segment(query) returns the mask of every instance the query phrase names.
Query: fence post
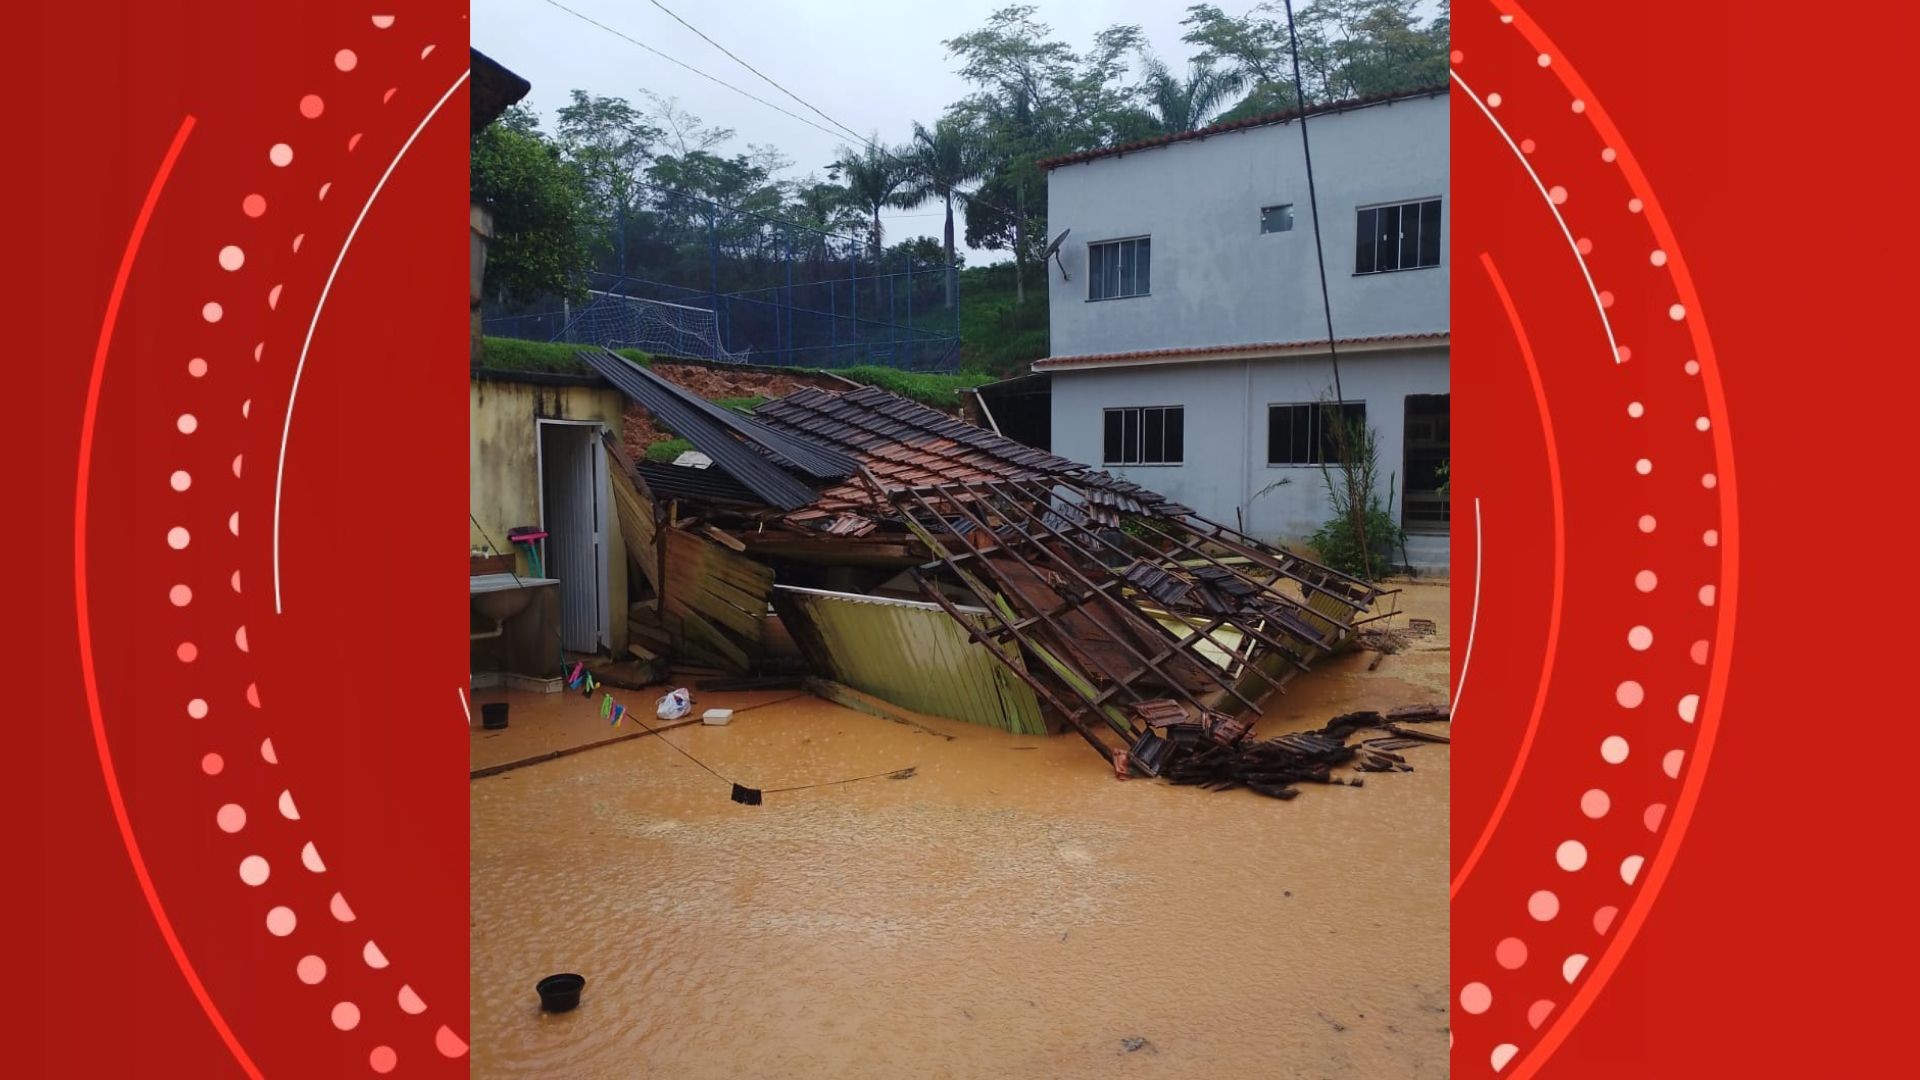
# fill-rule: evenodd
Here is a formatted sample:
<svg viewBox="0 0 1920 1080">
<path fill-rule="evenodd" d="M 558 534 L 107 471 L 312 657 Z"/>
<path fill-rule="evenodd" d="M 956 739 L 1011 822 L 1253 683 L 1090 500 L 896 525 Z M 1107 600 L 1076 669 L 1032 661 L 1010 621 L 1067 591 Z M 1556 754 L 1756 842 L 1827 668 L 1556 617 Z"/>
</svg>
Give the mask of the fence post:
<svg viewBox="0 0 1920 1080">
<path fill-rule="evenodd" d="M 717 215 L 714 205 L 709 202 L 708 223 L 708 238 L 710 277 L 710 307 L 713 311 L 716 322 L 716 345 L 723 351 L 726 347 L 725 343 L 728 336 L 725 332 L 727 319 L 722 316 L 718 283 L 718 244 L 716 219 Z"/>
<path fill-rule="evenodd" d="M 792 365 L 794 357 L 793 298 L 793 259 L 792 228 L 790 224 L 783 229 L 786 275 L 784 302 L 784 335 L 785 341 L 783 363 L 788 366 Z"/>
</svg>

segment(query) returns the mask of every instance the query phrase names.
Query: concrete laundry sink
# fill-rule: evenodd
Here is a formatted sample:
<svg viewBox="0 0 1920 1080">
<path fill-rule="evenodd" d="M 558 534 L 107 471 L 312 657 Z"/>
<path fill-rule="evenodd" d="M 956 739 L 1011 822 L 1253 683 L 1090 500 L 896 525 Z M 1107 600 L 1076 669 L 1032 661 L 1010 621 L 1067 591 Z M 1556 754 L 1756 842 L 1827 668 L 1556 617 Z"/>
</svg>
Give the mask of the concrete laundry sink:
<svg viewBox="0 0 1920 1080">
<path fill-rule="evenodd" d="M 560 580 L 551 578 L 517 577 L 511 573 L 476 575 L 469 579 L 472 609 L 480 618 L 493 623 L 493 629 L 471 633 L 471 639 L 476 640 L 498 637 L 504 632 L 504 622 L 523 611 L 531 601 L 535 589 L 557 586 Z"/>
</svg>

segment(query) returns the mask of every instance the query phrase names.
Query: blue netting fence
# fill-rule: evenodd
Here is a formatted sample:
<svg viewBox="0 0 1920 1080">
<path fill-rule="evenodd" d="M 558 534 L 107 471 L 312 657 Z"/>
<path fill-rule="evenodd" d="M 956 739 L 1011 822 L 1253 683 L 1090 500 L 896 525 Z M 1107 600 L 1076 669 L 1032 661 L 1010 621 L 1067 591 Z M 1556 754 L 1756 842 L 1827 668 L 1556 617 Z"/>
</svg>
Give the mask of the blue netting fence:
<svg viewBox="0 0 1920 1080">
<path fill-rule="evenodd" d="M 639 348 L 654 354 L 767 365 L 836 368 L 868 364 L 923 371 L 955 370 L 960 360 L 958 273 L 940 261 L 896 248 L 876 259 L 865 237 L 813 229 L 776 218 L 705 202 L 682 201 L 662 205 L 609 260 L 617 267 L 586 274 L 586 300 L 540 302 L 513 312 L 489 306 L 482 326 L 490 336 Z"/>
</svg>

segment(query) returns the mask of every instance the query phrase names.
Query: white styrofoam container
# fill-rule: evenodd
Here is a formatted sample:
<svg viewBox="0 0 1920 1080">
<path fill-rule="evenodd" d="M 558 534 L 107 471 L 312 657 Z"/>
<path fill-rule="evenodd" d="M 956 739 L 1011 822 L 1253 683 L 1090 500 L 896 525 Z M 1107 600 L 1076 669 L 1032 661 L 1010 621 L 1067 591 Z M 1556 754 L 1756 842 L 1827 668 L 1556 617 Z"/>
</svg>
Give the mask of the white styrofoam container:
<svg viewBox="0 0 1920 1080">
<path fill-rule="evenodd" d="M 721 708 L 707 709 L 702 716 L 703 723 L 712 726 L 724 726 L 730 722 L 734 710 Z"/>
</svg>

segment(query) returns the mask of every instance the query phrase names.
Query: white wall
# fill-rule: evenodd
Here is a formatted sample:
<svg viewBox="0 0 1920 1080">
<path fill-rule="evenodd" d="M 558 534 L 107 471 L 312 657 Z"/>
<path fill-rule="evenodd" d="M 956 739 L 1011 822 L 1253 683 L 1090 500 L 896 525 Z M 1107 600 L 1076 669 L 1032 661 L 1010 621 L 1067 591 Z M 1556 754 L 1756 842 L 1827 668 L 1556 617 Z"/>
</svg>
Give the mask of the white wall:
<svg viewBox="0 0 1920 1080">
<path fill-rule="evenodd" d="M 1297 122 L 1246 129 L 1056 168 L 1049 176 L 1048 228 L 1072 231 L 1061 252 L 1069 282 L 1049 263 L 1051 350 L 1056 357 L 1166 348 L 1300 341 L 1326 337 L 1299 126 Z M 1450 208 L 1447 95 L 1441 94 L 1308 118 L 1336 337 L 1445 331 L 1449 324 Z M 1356 211 L 1363 206 L 1441 197 L 1442 239 L 1440 267 L 1364 275 L 1354 274 Z M 1151 235 L 1151 296 L 1088 301 L 1087 244 L 1138 235 Z M 1292 202 L 1296 221 L 1291 232 L 1261 234 L 1260 209 Z"/>
<path fill-rule="evenodd" d="M 1179 465 L 1112 467 L 1108 470 L 1187 505 L 1202 516 L 1232 526 L 1244 521 L 1246 533 L 1264 539 L 1297 542 L 1314 532 L 1329 515 L 1322 472 L 1317 466 L 1267 466 L 1267 405 L 1316 402 L 1332 396 L 1332 368 L 1325 354 L 1319 356 L 1195 362 L 1055 371 L 1052 382 L 1053 452 L 1070 459 L 1100 466 L 1103 453 L 1103 410 L 1114 406 L 1184 406 L 1184 462 Z M 1345 400 L 1366 402 L 1368 425 L 1377 431 L 1381 497 L 1384 503 L 1390 474 L 1397 494 L 1390 508 L 1397 520 L 1404 458 L 1405 396 L 1449 393 L 1449 360 L 1445 348 L 1342 353 L 1341 386 Z M 1288 482 L 1254 498 L 1256 493 L 1282 479 Z"/>
</svg>

